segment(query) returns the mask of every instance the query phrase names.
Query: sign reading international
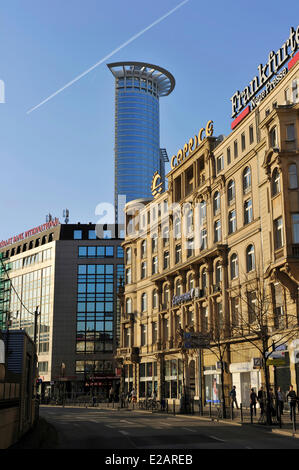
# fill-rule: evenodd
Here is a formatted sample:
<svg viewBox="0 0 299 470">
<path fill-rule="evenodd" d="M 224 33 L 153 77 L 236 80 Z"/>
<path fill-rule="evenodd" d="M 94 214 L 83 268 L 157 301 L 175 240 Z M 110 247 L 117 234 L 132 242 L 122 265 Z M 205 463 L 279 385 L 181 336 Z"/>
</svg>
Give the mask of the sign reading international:
<svg viewBox="0 0 299 470">
<path fill-rule="evenodd" d="M 59 220 L 60 219 L 56 218 L 55 219 L 48 222 L 39 226 L 22 233 L 18 235 L 12 237 L 7 240 L 4 240 L 0 242 L 0 249 L 2 248 L 18 242 L 44 231 L 56 226 L 60 224 Z"/>
</svg>

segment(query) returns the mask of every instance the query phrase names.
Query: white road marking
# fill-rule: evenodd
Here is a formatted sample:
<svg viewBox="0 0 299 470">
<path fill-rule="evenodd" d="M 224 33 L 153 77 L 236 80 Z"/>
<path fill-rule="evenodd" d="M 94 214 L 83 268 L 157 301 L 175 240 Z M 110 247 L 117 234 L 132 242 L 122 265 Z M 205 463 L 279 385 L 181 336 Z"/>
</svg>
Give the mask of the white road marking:
<svg viewBox="0 0 299 470">
<path fill-rule="evenodd" d="M 225 441 L 221 439 L 214 436 L 208 436 L 211 438 L 216 440 L 220 442 L 225 442 Z"/>
<path fill-rule="evenodd" d="M 122 434 L 125 435 L 129 435 L 129 433 L 125 431 L 118 431 Z"/>
<path fill-rule="evenodd" d="M 196 430 L 184 427 L 185 428 L 181 428 L 190 432 L 191 432 L 195 433 L 196 431 Z"/>
</svg>

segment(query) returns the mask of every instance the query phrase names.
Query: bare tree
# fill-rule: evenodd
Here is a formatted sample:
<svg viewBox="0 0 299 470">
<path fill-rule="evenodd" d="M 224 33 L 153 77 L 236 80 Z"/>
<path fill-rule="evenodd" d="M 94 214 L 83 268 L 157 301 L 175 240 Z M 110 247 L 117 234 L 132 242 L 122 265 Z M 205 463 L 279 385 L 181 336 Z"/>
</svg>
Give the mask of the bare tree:
<svg viewBox="0 0 299 470">
<path fill-rule="evenodd" d="M 238 299 L 239 303 L 239 310 L 237 314 L 231 318 L 231 337 L 235 340 L 239 338 L 248 342 L 257 349 L 260 354 L 264 373 L 266 392 L 266 420 L 267 424 L 272 424 L 271 413 L 271 396 L 270 389 L 269 368 L 267 361 L 271 353 L 292 339 L 298 336 L 298 322 L 297 315 L 292 315 L 289 313 L 284 313 L 282 309 L 278 310 L 273 303 L 273 294 L 271 291 L 271 284 L 266 282 L 263 276 L 258 276 L 246 285 L 245 289 L 240 286 L 236 289 L 231 291 L 231 299 Z"/>
</svg>

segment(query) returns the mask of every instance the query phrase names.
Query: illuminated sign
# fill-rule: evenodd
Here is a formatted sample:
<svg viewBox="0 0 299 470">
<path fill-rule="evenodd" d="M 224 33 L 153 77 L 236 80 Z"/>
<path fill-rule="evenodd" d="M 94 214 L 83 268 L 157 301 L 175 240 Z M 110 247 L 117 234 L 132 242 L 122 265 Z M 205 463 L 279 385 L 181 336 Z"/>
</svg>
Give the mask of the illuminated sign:
<svg viewBox="0 0 299 470">
<path fill-rule="evenodd" d="M 246 86 L 242 92 L 238 91 L 235 92 L 231 99 L 232 105 L 232 118 L 236 117 L 238 113 L 246 107 L 255 96 L 269 81 L 274 76 L 276 76 L 277 81 L 273 81 L 273 87 L 284 77 L 287 70 L 282 74 L 276 75 L 278 71 L 295 52 L 299 45 L 299 25 L 296 30 L 291 26 L 289 37 L 276 53 L 272 50 L 268 56 L 268 61 L 265 65 L 261 64 L 258 67 L 258 74 L 250 82 L 248 86 Z M 272 88 L 272 87 L 267 90 L 267 94 Z M 253 101 L 253 105 L 255 105 L 255 101 Z"/>
<path fill-rule="evenodd" d="M 55 219 L 49 222 L 22 233 L 16 236 L 12 237 L 5 241 L 1 241 L 0 244 L 0 249 L 23 240 L 27 238 L 49 229 L 56 226 L 60 224 L 59 220 L 60 219 L 56 218 Z"/>
<path fill-rule="evenodd" d="M 155 173 L 152 180 L 151 189 L 152 195 L 155 197 L 162 192 L 163 188 L 163 182 L 159 173 L 157 172 L 155 172 Z"/>
<path fill-rule="evenodd" d="M 198 135 L 195 135 L 195 137 L 190 139 L 189 142 L 184 145 L 184 148 L 179 150 L 178 154 L 173 156 L 171 160 L 171 168 L 173 169 L 181 164 L 201 143 L 205 138 L 213 135 L 213 121 L 211 120 L 207 122 L 206 128 L 201 128 Z"/>
</svg>

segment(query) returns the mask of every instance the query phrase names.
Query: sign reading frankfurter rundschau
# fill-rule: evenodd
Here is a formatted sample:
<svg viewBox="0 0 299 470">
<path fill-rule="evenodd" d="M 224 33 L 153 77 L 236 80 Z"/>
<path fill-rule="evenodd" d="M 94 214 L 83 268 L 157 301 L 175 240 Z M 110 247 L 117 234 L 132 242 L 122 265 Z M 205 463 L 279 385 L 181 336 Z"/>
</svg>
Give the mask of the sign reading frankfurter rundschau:
<svg viewBox="0 0 299 470">
<path fill-rule="evenodd" d="M 265 65 L 261 64 L 258 67 L 258 73 L 241 92 L 239 90 L 235 92 L 231 99 L 232 105 L 232 118 L 235 118 L 239 113 L 242 110 L 251 102 L 253 109 L 260 102 L 264 95 L 259 96 L 259 100 L 254 100 L 254 98 L 261 89 L 275 76 L 275 79 L 271 85 L 270 89 L 266 89 L 264 94 L 270 91 L 284 77 L 288 69 L 284 69 L 280 74 L 276 74 L 295 52 L 299 46 L 299 24 L 296 30 L 291 26 L 289 37 L 279 49 L 277 52 L 271 51 L 268 56 L 268 60 Z"/>
</svg>

